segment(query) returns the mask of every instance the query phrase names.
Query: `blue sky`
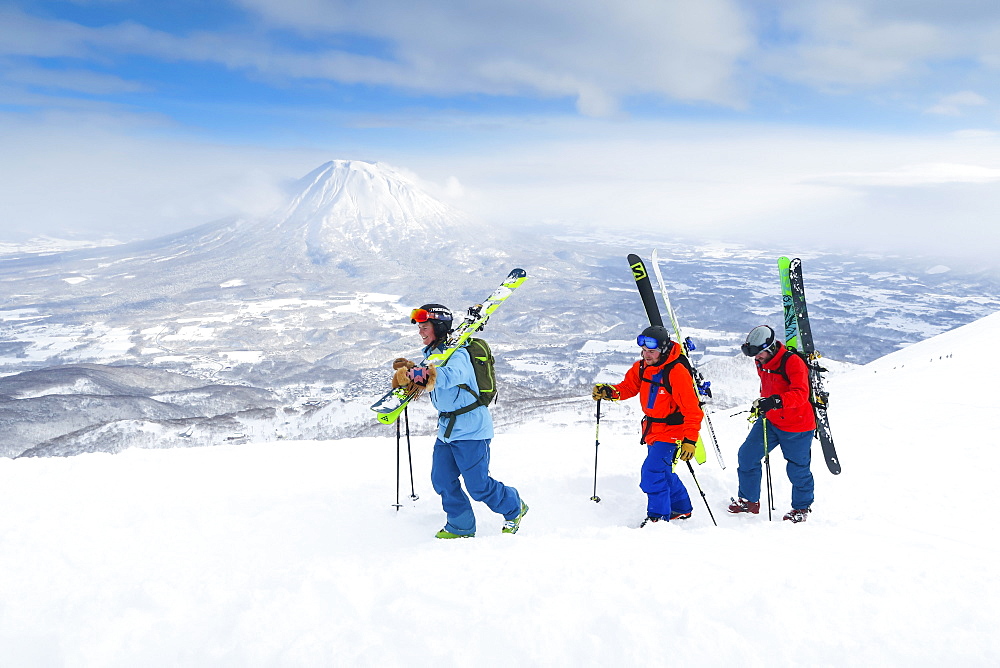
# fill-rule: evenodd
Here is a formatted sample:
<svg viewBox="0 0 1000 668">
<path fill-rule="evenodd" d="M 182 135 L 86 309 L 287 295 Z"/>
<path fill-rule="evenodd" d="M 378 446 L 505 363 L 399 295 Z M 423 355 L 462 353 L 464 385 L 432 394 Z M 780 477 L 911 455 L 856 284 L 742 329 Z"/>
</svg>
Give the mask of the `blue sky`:
<svg viewBox="0 0 1000 668">
<path fill-rule="evenodd" d="M 261 213 L 275 204 L 280 182 L 303 175 L 328 159 L 352 158 L 387 162 L 408 172 L 432 193 L 481 218 L 505 224 L 553 221 L 571 225 L 640 226 L 726 238 L 761 229 L 798 229 L 814 243 L 863 237 L 871 246 L 958 251 L 979 235 L 978 250 L 1000 251 L 991 217 L 1000 203 L 1000 6 L 995 1 L 859 0 L 698 0 L 437 2 L 420 0 L 49 1 L 0 1 L 0 237 L 32 234 L 150 236 L 192 226 L 235 212 Z"/>
</svg>

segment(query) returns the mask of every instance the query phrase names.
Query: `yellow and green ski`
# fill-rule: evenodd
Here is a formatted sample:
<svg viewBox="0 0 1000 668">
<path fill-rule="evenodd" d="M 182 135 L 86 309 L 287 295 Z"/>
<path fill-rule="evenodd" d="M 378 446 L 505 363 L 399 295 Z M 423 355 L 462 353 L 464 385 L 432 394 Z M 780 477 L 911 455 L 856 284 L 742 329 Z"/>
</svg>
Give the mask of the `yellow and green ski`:
<svg viewBox="0 0 1000 668">
<path fill-rule="evenodd" d="M 482 303 L 470 307 L 462 323 L 457 326 L 445 342 L 443 351 L 429 355 L 421 362 L 419 366 L 442 366 L 458 348 L 462 347 L 473 334 L 484 326 L 490 315 L 527 279 L 527 274 L 522 268 L 513 269 L 500 286 Z M 420 389 L 408 391 L 403 386 L 391 390 L 372 405 L 370 409 L 377 413 L 376 418 L 380 423 L 388 425 L 395 422 L 409 403 L 419 395 Z"/>
</svg>

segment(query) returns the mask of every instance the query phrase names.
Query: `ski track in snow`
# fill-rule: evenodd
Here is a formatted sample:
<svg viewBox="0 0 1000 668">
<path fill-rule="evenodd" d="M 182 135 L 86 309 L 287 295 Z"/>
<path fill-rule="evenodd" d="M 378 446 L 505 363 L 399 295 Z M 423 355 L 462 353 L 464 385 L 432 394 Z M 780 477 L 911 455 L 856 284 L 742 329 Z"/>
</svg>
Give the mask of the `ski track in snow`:
<svg viewBox="0 0 1000 668">
<path fill-rule="evenodd" d="M 0 665 L 237 666 L 306 665 L 424 666 L 507 665 L 891 666 L 995 666 L 1000 658 L 996 621 L 1000 618 L 1000 573 L 995 565 L 995 521 L 988 511 L 1000 458 L 1000 440 L 992 426 L 998 403 L 981 389 L 1000 371 L 997 357 L 981 354 L 1000 332 L 1000 316 L 992 316 L 830 379 L 831 421 L 845 472 L 834 478 L 814 456 L 817 501 L 810 521 L 796 526 L 780 521 L 790 494 L 779 452 L 771 459 L 776 501 L 775 518 L 727 515 L 725 507 L 736 490 L 736 450 L 748 426 L 743 416 L 712 415 L 728 467 L 722 472 L 712 458 L 696 472 L 720 526 L 713 526 L 687 470 L 680 472 L 695 502 L 691 521 L 635 529 L 645 512 L 637 476 L 644 452 L 625 405 L 610 404 L 603 411 L 598 456 L 597 503 L 591 502 L 596 429 L 570 412 L 509 430 L 493 440 L 492 474 L 520 490 L 530 509 L 517 536 L 500 535 L 501 519 L 477 503 L 478 537 L 442 542 L 431 538 L 445 519 L 429 482 L 430 437 L 413 439 L 413 464 L 418 501 L 410 500 L 405 443 L 402 452 L 401 510 L 395 511 L 396 446 L 394 437 L 269 443 L 0 461 Z"/>
</svg>

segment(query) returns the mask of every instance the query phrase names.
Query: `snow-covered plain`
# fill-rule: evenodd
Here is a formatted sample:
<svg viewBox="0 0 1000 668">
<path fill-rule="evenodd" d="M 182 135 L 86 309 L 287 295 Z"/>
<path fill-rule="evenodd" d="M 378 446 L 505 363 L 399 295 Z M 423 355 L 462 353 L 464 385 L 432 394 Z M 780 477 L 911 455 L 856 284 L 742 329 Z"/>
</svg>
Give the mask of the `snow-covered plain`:
<svg viewBox="0 0 1000 668">
<path fill-rule="evenodd" d="M 281 442 L 0 461 L 0 666 L 495 666 L 666 665 L 689 666 L 994 666 L 1000 664 L 1000 569 L 996 564 L 995 484 L 1000 462 L 1000 439 L 993 425 L 1000 401 L 988 390 L 1000 371 L 1000 357 L 988 353 L 1000 334 L 999 313 L 830 379 L 831 418 L 845 472 L 834 478 L 814 456 L 817 498 L 811 519 L 801 526 L 779 521 L 790 496 L 779 453 L 771 462 L 777 503 L 775 518 L 729 516 L 724 509 L 736 488 L 736 450 L 747 428 L 744 416 L 712 415 L 729 468 L 721 470 L 712 457 L 696 471 L 719 526 L 713 526 L 688 472 L 681 473 L 692 494 L 696 513 L 689 522 L 635 529 L 644 512 L 644 498 L 637 486 L 643 451 L 621 405 L 607 405 L 601 425 L 597 488 L 601 503 L 591 502 L 596 434 L 590 398 L 580 397 L 580 407 L 499 434 L 493 443 L 493 475 L 518 488 L 531 508 L 518 535 L 500 535 L 501 520 L 478 503 L 479 533 L 473 540 L 439 541 L 431 536 L 444 523 L 437 496 L 429 486 L 430 438 L 414 439 L 413 462 L 418 500 L 411 500 L 404 445 L 400 509 L 396 511 L 396 445 L 394 436 L 318 442 Z"/>
</svg>

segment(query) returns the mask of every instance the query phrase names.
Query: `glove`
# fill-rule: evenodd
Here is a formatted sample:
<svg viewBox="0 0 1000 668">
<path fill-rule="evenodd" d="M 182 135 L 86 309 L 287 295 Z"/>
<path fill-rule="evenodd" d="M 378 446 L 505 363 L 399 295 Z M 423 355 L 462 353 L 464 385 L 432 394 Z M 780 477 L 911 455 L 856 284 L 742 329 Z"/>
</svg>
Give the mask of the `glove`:
<svg viewBox="0 0 1000 668">
<path fill-rule="evenodd" d="M 408 386 L 410 382 L 407 371 L 415 367 L 416 363 L 404 358 L 396 358 L 392 364 L 394 371 L 392 379 L 392 388 L 394 389 L 399 387 Z"/>
<path fill-rule="evenodd" d="M 753 403 L 753 407 L 759 414 L 765 414 L 771 410 L 782 408 L 782 402 L 780 396 L 775 394 L 768 397 L 756 399 Z"/>
<path fill-rule="evenodd" d="M 393 369 L 397 370 L 404 367 L 408 369 L 412 368 L 417 365 L 413 362 L 405 358 L 396 358 L 393 362 Z"/>
<path fill-rule="evenodd" d="M 407 376 L 413 383 L 428 391 L 434 388 L 436 377 L 436 369 L 433 364 L 427 367 L 417 366 L 407 369 Z"/>
<path fill-rule="evenodd" d="M 607 384 L 598 384 L 593 387 L 592 396 L 595 401 L 602 399 L 615 400 L 620 396 L 617 390 L 613 385 Z"/>
<path fill-rule="evenodd" d="M 695 453 L 697 442 L 686 438 L 682 441 L 678 441 L 678 456 L 681 461 L 689 461 Z"/>
<path fill-rule="evenodd" d="M 396 369 L 392 378 L 392 385 L 393 389 L 400 387 L 404 387 L 409 385 L 411 381 L 408 374 L 408 369 L 404 366 L 403 366 Z"/>
<path fill-rule="evenodd" d="M 396 370 L 393 376 L 392 383 L 393 388 L 404 387 L 408 390 L 412 390 L 415 387 L 422 390 L 429 390 L 433 389 L 436 378 L 436 370 L 433 365 L 426 367 L 414 365 L 410 367 L 401 364 Z"/>
</svg>

